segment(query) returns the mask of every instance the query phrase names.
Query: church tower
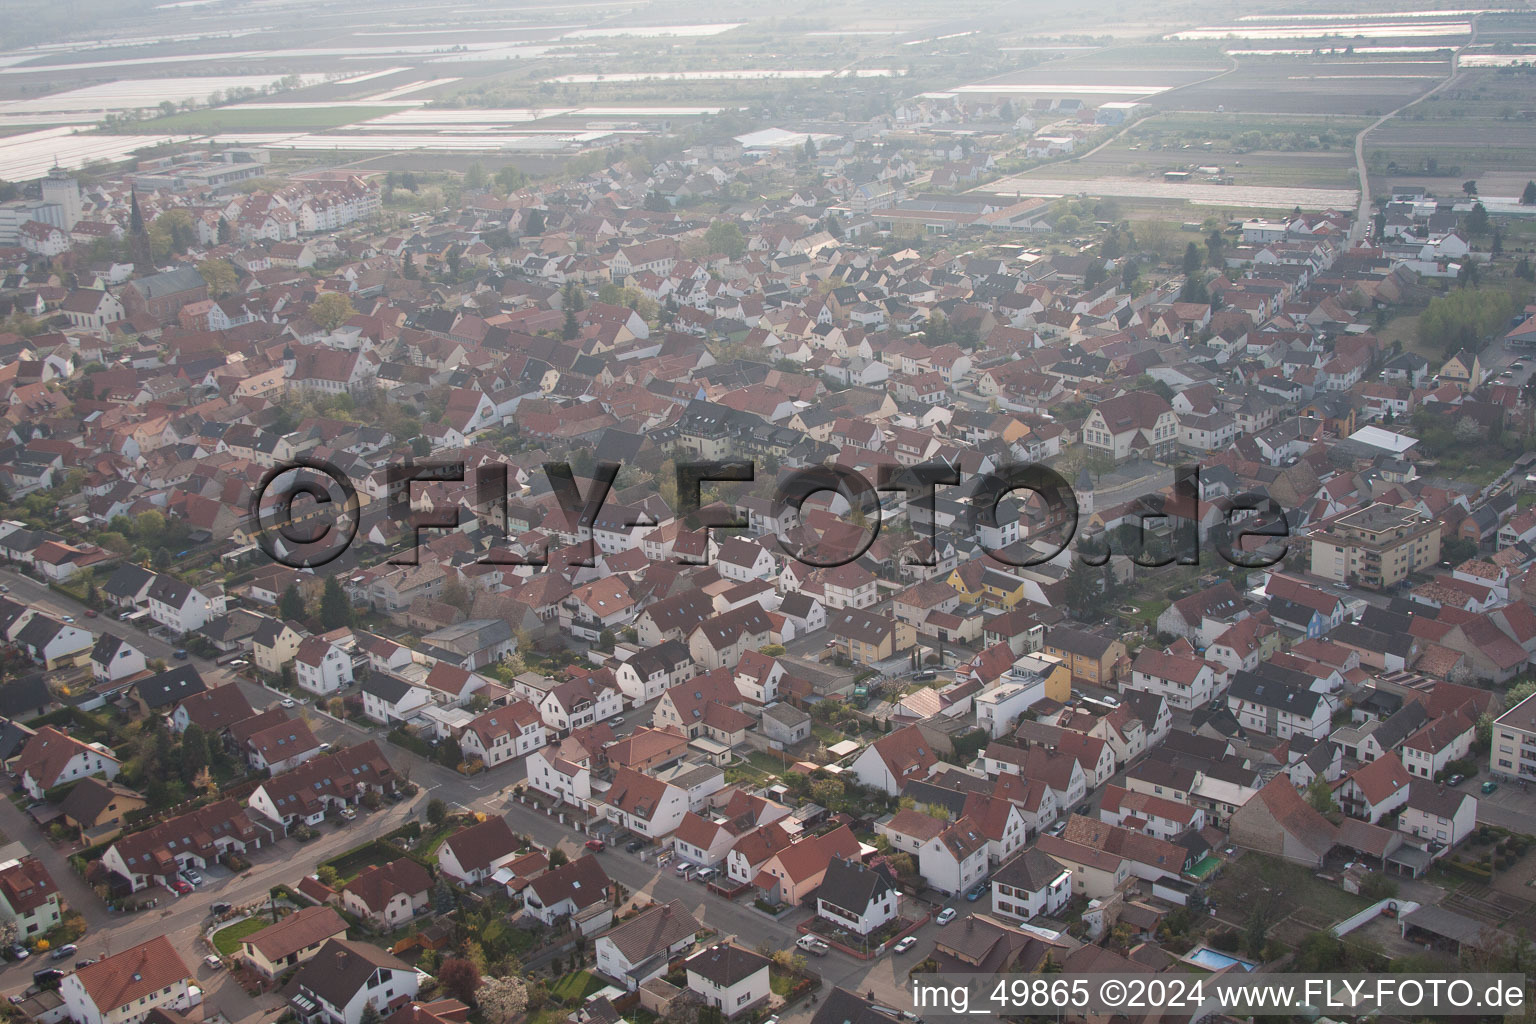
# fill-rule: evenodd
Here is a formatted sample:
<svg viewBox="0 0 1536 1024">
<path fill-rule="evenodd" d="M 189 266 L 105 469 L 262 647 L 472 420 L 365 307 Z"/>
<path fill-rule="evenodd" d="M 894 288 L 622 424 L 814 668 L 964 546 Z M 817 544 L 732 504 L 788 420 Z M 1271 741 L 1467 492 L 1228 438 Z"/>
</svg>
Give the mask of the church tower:
<svg viewBox="0 0 1536 1024">
<path fill-rule="evenodd" d="M 1094 485 L 1088 470 L 1084 467 L 1080 472 L 1073 486 L 1074 497 L 1078 505 L 1080 517 L 1085 520 L 1094 514 Z"/>
<path fill-rule="evenodd" d="M 153 272 L 154 267 L 149 238 L 137 197 L 136 190 L 132 190 L 131 197 L 129 235 L 129 254 L 135 268 L 135 272 L 141 275 Z"/>
</svg>

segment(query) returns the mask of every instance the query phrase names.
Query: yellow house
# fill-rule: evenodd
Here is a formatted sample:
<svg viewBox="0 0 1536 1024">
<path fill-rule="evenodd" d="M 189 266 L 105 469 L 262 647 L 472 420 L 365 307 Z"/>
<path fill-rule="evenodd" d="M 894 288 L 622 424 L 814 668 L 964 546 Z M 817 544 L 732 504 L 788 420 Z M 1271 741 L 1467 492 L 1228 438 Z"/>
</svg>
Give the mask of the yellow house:
<svg viewBox="0 0 1536 1024">
<path fill-rule="evenodd" d="M 1073 679 L 1104 686 L 1113 686 L 1117 681 L 1119 665 L 1128 657 L 1125 645 L 1118 639 L 1087 631 L 1058 626 L 1048 631 L 1045 643 L 1045 653 L 1062 660 L 1068 668 Z"/>
<path fill-rule="evenodd" d="M 335 909 L 328 905 L 304 907 L 242 940 L 240 956 L 254 971 L 269 979 L 313 957 L 328 940 L 346 938 L 348 924 Z"/>
<path fill-rule="evenodd" d="M 1442 382 L 1456 383 L 1463 392 L 1471 392 L 1479 386 L 1482 376 L 1482 370 L 1478 356 L 1465 350 L 1460 350 L 1444 363 L 1440 372 Z"/>
<path fill-rule="evenodd" d="M 294 661 L 303 636 L 282 620 L 269 618 L 262 622 L 253 638 L 252 650 L 254 663 L 262 671 L 274 674 L 280 673 L 284 666 Z"/>
<path fill-rule="evenodd" d="M 985 568 L 982 577 L 982 601 L 988 607 L 1004 610 L 1011 610 L 1025 598 L 1025 583 L 1021 578 L 997 569 Z"/>
<path fill-rule="evenodd" d="M 832 633 L 836 652 L 854 662 L 867 665 L 886 660 L 916 645 L 916 631 L 912 624 L 865 609 L 846 608 L 829 614 L 828 626 Z"/>
<path fill-rule="evenodd" d="M 1026 654 L 1015 660 L 1013 667 L 1014 673 L 1027 672 L 1036 674 L 1044 680 L 1044 697 L 1062 703 L 1066 703 L 1070 697 L 1072 674 L 1069 666 L 1063 658 L 1042 652 L 1030 654 Z"/>
<path fill-rule="evenodd" d="M 985 593 L 983 578 L 986 567 L 979 562 L 974 561 L 964 563 L 956 567 L 947 578 L 947 582 L 956 592 L 963 603 L 974 605 L 982 603 Z"/>
</svg>

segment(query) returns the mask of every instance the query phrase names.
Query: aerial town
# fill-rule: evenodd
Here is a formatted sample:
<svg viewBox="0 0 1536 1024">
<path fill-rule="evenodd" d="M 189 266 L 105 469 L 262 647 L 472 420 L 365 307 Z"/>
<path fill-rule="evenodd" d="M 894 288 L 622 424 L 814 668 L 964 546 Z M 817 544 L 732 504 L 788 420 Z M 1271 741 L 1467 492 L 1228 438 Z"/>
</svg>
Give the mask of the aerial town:
<svg viewBox="0 0 1536 1024">
<path fill-rule="evenodd" d="M 1073 31 L 1072 14 L 1031 27 L 1001 4 L 895 13 L 854 3 L 793 17 L 683 3 L 508 5 L 479 28 L 444 9 L 314 4 L 313 16 L 215 0 L 76 15 L 32 1 L 0 39 L 0 769 L 0 1005 L 9 1024 L 895 1024 L 920 1021 L 906 990 L 915 975 L 1521 971 L 1536 946 L 1536 424 L 1536 15 L 1520 10 L 1236 15 L 1216 7 Z"/>
</svg>

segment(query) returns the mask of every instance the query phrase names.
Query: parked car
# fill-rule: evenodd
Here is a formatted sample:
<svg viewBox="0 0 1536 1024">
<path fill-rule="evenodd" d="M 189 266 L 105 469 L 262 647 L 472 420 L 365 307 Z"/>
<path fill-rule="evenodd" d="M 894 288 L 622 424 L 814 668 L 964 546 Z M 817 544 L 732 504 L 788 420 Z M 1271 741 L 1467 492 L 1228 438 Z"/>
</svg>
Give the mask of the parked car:
<svg viewBox="0 0 1536 1024">
<path fill-rule="evenodd" d="M 644 841 L 640 840 L 633 840 L 625 845 L 625 852 L 634 853 L 642 849 L 646 845 Z"/>
<path fill-rule="evenodd" d="M 906 952 L 916 945 L 917 941 L 916 937 L 909 935 L 902 939 L 893 946 L 893 952 L 897 954 L 901 954 Z"/>
<path fill-rule="evenodd" d="M 227 902 L 215 902 L 211 908 L 211 913 L 215 915 L 221 915 L 229 913 L 233 909 L 231 904 Z"/>
<path fill-rule="evenodd" d="M 58 983 L 64 977 L 64 972 L 56 968 L 44 968 L 33 973 L 34 983 L 41 987 L 46 988 L 51 986 L 56 987 Z"/>
<path fill-rule="evenodd" d="M 280 706 L 285 709 L 290 709 L 296 706 L 296 702 L 290 698 L 285 698 L 280 701 Z"/>
<path fill-rule="evenodd" d="M 358 812 L 354 807 L 348 806 L 343 806 L 339 812 L 340 817 L 345 821 L 350 821 L 356 819 Z"/>
<path fill-rule="evenodd" d="M 1455 774 L 1445 779 L 1446 785 L 1453 787 L 1462 783 L 1466 778 L 1460 774 Z"/>
<path fill-rule="evenodd" d="M 204 881 L 203 876 L 193 868 L 189 867 L 180 872 L 183 878 L 195 887 L 202 885 Z"/>
<path fill-rule="evenodd" d="M 69 615 L 63 615 L 60 620 L 68 624 L 73 624 L 75 621 L 74 617 Z"/>
<path fill-rule="evenodd" d="M 210 954 L 204 957 L 204 964 L 209 968 L 213 970 L 219 970 L 224 966 L 223 961 L 220 957 L 214 954 Z"/>
<path fill-rule="evenodd" d="M 685 880 L 691 879 L 696 868 L 696 866 L 690 863 L 682 863 L 677 869 L 676 874 L 681 878 Z"/>
<path fill-rule="evenodd" d="M 936 679 L 937 674 L 935 670 L 929 669 L 925 669 L 915 674 L 913 678 L 917 681 L 930 681 Z"/>
<path fill-rule="evenodd" d="M 29 950 L 23 945 L 17 943 L 10 948 L 10 958 L 17 961 L 25 960 L 31 955 Z"/>
<path fill-rule="evenodd" d="M 184 660 L 188 659 L 189 655 L 188 651 L 185 649 L 176 649 L 173 653 L 176 659 Z"/>
<path fill-rule="evenodd" d="M 88 618 L 96 618 L 99 614 L 93 609 L 87 609 L 84 614 Z"/>
<path fill-rule="evenodd" d="M 698 881 L 706 883 L 710 881 L 716 876 L 717 872 L 715 868 L 706 867 L 697 871 L 694 877 Z"/>
<path fill-rule="evenodd" d="M 1106 695 L 1100 699 L 1102 703 L 1112 708 L 1118 708 L 1120 704 L 1119 700 L 1115 697 L 1111 695 Z"/>
<path fill-rule="evenodd" d="M 584 845 L 586 849 L 597 852 L 603 852 L 606 848 L 606 843 L 601 838 L 593 838 L 585 841 Z"/>
<path fill-rule="evenodd" d="M 75 966 L 77 970 L 89 965 L 95 962 L 92 958 L 85 958 L 76 961 Z"/>
<path fill-rule="evenodd" d="M 329 742 L 322 742 L 319 747 L 321 752 L 329 752 L 332 748 L 332 744 Z"/>
<path fill-rule="evenodd" d="M 798 947 L 817 956 L 825 956 L 830 950 L 830 946 L 824 941 L 812 935 L 802 935 L 795 941 Z"/>
<path fill-rule="evenodd" d="M 8 585 L 0 584 L 0 593 L 9 593 L 10 589 Z"/>
<path fill-rule="evenodd" d="M 50 954 L 50 958 L 55 961 L 64 960 L 78 953 L 78 948 L 76 944 L 71 943 L 55 947 Z"/>
<path fill-rule="evenodd" d="M 184 880 L 179 878 L 175 878 L 170 881 L 169 886 L 175 894 L 180 895 L 190 894 L 193 890 L 192 886 Z"/>
<path fill-rule="evenodd" d="M 989 888 L 989 883 L 982 881 L 977 884 L 967 891 L 966 896 L 967 901 L 972 902 L 977 902 L 985 895 Z"/>
<path fill-rule="evenodd" d="M 946 925 L 955 919 L 957 912 L 955 908 L 951 907 L 946 907 L 936 917 L 936 923 L 941 926 Z"/>
<path fill-rule="evenodd" d="M 1481 792 L 1484 794 L 1489 794 L 1495 791 L 1498 787 L 1498 783 L 1490 780 L 1482 783 L 1481 788 Z"/>
</svg>

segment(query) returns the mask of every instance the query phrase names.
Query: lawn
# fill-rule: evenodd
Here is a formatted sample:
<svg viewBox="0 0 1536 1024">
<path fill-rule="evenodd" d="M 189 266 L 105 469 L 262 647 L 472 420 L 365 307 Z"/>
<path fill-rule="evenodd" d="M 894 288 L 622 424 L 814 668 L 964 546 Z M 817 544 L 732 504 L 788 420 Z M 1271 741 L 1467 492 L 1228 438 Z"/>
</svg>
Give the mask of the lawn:
<svg viewBox="0 0 1536 1024">
<path fill-rule="evenodd" d="M 770 774 L 779 774 L 785 770 L 785 761 L 776 754 L 761 750 L 752 750 L 747 755 L 747 759 L 755 769 Z"/>
<path fill-rule="evenodd" d="M 212 942 L 219 953 L 224 956 L 232 955 L 237 951 L 242 940 L 262 930 L 272 923 L 264 917 L 250 917 L 223 928 L 212 935 Z"/>
<path fill-rule="evenodd" d="M 1276 917 L 1304 910 L 1310 917 L 1325 918 L 1327 923 L 1335 923 L 1365 908 L 1371 901 L 1317 878 L 1310 870 L 1275 858 L 1250 852 L 1225 867 L 1213 886 L 1220 894 L 1221 916 L 1228 920 L 1245 918 L 1250 908 L 1265 898 L 1272 901 Z"/>
<path fill-rule="evenodd" d="M 603 988 L 606 984 L 588 971 L 581 971 L 573 974 L 566 974 L 550 986 L 549 991 L 551 997 L 561 1003 L 584 1000 L 587 996 Z"/>
<path fill-rule="evenodd" d="M 245 131 L 297 132 L 333 129 L 389 114 L 407 108 L 396 105 L 386 105 L 363 107 L 330 107 L 317 105 L 311 108 L 246 109 L 236 106 L 192 111 L 135 123 L 132 130 L 139 131 L 149 128 L 156 132 L 198 132 Z"/>
</svg>

